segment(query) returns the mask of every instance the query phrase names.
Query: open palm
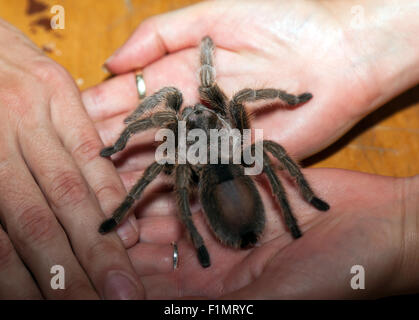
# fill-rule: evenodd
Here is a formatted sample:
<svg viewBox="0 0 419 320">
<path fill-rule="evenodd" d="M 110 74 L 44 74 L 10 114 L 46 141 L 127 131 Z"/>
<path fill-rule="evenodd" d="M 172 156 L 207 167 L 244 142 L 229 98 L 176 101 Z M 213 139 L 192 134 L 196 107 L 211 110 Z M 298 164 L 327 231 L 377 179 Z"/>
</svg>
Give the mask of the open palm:
<svg viewBox="0 0 419 320">
<path fill-rule="evenodd" d="M 217 46 L 216 57 L 217 81 L 229 96 L 245 87 L 258 88 L 275 87 L 297 94 L 308 91 L 315 96 L 307 104 L 291 109 L 275 104 L 268 108 L 248 107 L 256 112 L 252 127 L 264 129 L 264 138 L 279 142 L 298 160 L 320 150 L 334 141 L 366 114 L 390 97 L 377 93 L 379 81 L 371 71 L 371 66 L 357 54 L 357 45 L 331 12 L 317 2 L 297 1 L 215 1 L 204 3 L 148 20 L 142 24 L 128 41 L 106 65 L 117 77 L 83 93 L 83 100 L 105 144 L 113 144 L 123 127 L 123 119 L 138 103 L 132 70 L 142 67 L 149 94 L 167 85 L 178 87 L 184 95 L 185 105 L 196 103 L 198 98 L 198 44 L 203 36 L 210 35 Z M 318 212 L 303 201 L 290 180 L 286 184 L 291 204 L 304 233 L 301 239 L 293 241 L 284 226 L 279 207 L 275 203 L 264 178 L 258 178 L 268 222 L 259 247 L 243 251 L 232 250 L 218 243 L 206 225 L 198 206 L 194 219 L 211 255 L 212 266 L 204 271 L 198 263 L 195 251 L 176 217 L 174 201 L 170 194 L 155 188 L 164 183 L 156 182 L 138 203 L 136 209 L 140 240 L 128 237 L 124 240 L 134 265 L 144 284 L 147 298 L 168 298 L 193 296 L 243 298 L 314 297 L 351 297 L 357 292 L 350 288 L 350 270 L 353 265 L 362 265 L 370 273 L 368 295 L 378 295 L 382 277 L 388 277 L 398 265 L 400 256 L 402 216 L 394 214 L 399 180 L 339 170 L 313 169 L 304 171 L 317 194 L 332 206 L 328 213 Z M 154 157 L 152 146 L 153 134 L 140 134 L 114 159 L 128 189 Z M 173 273 L 171 240 L 179 242 L 180 268 Z M 287 174 L 280 175 L 287 181 Z"/>
<path fill-rule="evenodd" d="M 335 169 L 310 169 L 305 171 L 308 178 L 332 206 L 327 213 L 317 211 L 304 202 L 291 181 L 286 183 L 291 205 L 296 214 L 304 234 L 302 238 L 294 241 L 286 229 L 278 207 L 270 194 L 269 187 L 264 179 L 259 179 L 259 186 L 265 206 L 267 226 L 258 246 L 248 250 L 237 250 L 223 246 L 214 237 L 207 226 L 200 209 L 193 214 L 195 223 L 203 237 L 211 257 L 212 266 L 204 270 L 199 264 L 195 250 L 176 215 L 175 205 L 171 203 L 170 194 L 155 194 L 156 189 L 146 193 L 136 210 L 141 216 L 137 221 L 139 228 L 140 242 L 131 247 L 128 251 L 134 266 L 143 281 L 147 298 L 213 297 L 270 299 L 277 298 L 327 298 L 370 297 L 386 294 L 384 279 L 391 283 L 401 270 L 397 269 L 400 263 L 403 238 L 402 227 L 405 222 L 396 203 L 400 193 L 401 180 Z M 350 287 L 351 268 L 356 265 L 364 266 L 368 291 L 355 291 Z M 171 241 L 177 241 L 180 257 L 178 270 L 173 271 Z M 158 188 L 161 183 L 157 182 L 153 188 Z"/>
<path fill-rule="evenodd" d="M 303 158 L 320 150 L 334 141 L 377 105 L 379 81 L 371 71 L 371 67 L 356 50 L 356 45 L 346 33 L 349 33 L 327 9 L 318 3 L 294 1 L 246 1 L 244 6 L 242 1 L 214 1 L 201 4 L 150 19 L 141 24 L 129 40 L 106 65 L 113 73 L 122 74 L 142 66 L 149 95 L 164 86 L 176 86 L 183 92 L 185 104 L 195 104 L 198 98 L 198 76 L 199 60 L 197 47 L 204 35 L 210 35 L 217 46 L 216 59 L 217 81 L 230 97 L 237 91 L 246 87 L 257 88 L 271 87 L 280 88 L 292 93 L 311 92 L 314 97 L 309 103 L 291 110 L 282 108 L 277 105 L 260 112 L 253 123 L 254 128 L 263 128 L 265 138 L 279 142 L 297 158 Z M 123 127 L 122 120 L 114 115 L 132 110 L 138 103 L 133 77 L 130 73 L 115 78 L 85 92 L 84 99 L 94 120 L 110 120 L 102 125 L 112 126 L 112 133 L 106 133 L 105 143 L 112 143 Z M 257 106 L 250 106 L 250 110 L 258 110 Z"/>
</svg>

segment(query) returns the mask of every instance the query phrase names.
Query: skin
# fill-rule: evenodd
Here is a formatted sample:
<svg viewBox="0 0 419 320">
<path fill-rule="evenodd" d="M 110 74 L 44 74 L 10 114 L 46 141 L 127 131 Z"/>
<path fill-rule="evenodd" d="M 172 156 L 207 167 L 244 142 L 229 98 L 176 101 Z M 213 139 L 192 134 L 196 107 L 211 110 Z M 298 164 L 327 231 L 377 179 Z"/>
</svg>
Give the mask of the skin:
<svg viewBox="0 0 419 320">
<path fill-rule="evenodd" d="M 217 81 L 229 96 L 242 88 L 277 87 L 294 93 L 311 92 L 315 96 L 310 102 L 291 110 L 275 104 L 263 112 L 255 105 L 248 107 L 256 112 L 252 127 L 264 129 L 264 137 L 279 142 L 298 160 L 322 149 L 337 139 L 363 117 L 399 93 L 416 84 L 419 78 L 417 40 L 414 31 L 419 26 L 413 17 L 418 8 L 418 2 L 401 1 L 397 3 L 368 1 L 364 5 L 366 22 L 362 28 L 351 27 L 351 2 L 287 1 L 216 1 L 202 3 L 185 9 L 154 17 L 142 23 L 126 43 L 106 62 L 106 66 L 116 77 L 83 93 L 83 100 L 105 144 L 111 146 L 123 128 L 122 119 L 138 104 L 132 71 L 142 67 L 149 94 L 164 86 L 174 85 L 184 93 L 185 105 L 197 102 L 198 45 L 203 36 L 209 35 L 217 45 L 216 57 Z M 258 178 L 267 216 L 267 227 L 258 247 L 244 251 L 236 251 L 221 245 L 206 226 L 202 211 L 197 206 L 194 220 L 211 254 L 212 266 L 204 270 L 199 266 L 195 252 L 177 218 L 173 199 L 160 189 L 165 177 L 148 189 L 137 208 L 140 242 L 130 239 L 125 242 L 134 265 L 144 284 L 147 298 L 215 297 L 220 298 L 369 298 L 419 291 L 419 278 L 414 271 L 418 262 L 418 177 L 399 179 L 335 169 L 303 170 L 317 194 L 331 205 L 330 211 L 322 214 L 305 203 L 285 174 L 280 174 L 286 184 L 291 204 L 305 235 L 295 242 L 284 227 L 279 208 L 274 202 L 265 178 Z M 151 133 L 137 136 L 128 149 L 115 156 L 114 160 L 128 189 L 140 177 L 144 167 L 152 161 L 153 153 L 148 142 L 154 138 Z M 351 290 L 351 267 L 358 264 L 365 268 L 367 290 Z M 172 248 L 168 243 L 178 241 L 181 258 L 179 270 L 172 272 Z M 388 28 L 379 28 L 380 23 L 385 23 Z"/>
<path fill-rule="evenodd" d="M 67 299 L 134 298 L 143 296 L 143 288 L 134 270 L 121 241 L 115 233 L 105 237 L 95 232 L 106 214 L 110 214 L 116 205 L 123 199 L 125 192 L 123 185 L 113 165 L 98 155 L 103 145 L 83 106 L 77 87 L 67 72 L 47 57 L 19 31 L 4 21 L 0 20 L 0 129 L 0 239 L 0 299 Z M 73 279 L 66 284 L 66 290 L 52 290 L 50 283 L 52 277 L 50 270 L 55 264 L 64 266 L 67 279 Z M 115 279 L 121 283 L 121 276 L 131 283 L 131 289 L 123 292 Z"/>
<path fill-rule="evenodd" d="M 318 195 L 330 203 L 331 209 L 326 214 L 316 211 L 305 203 L 284 174 L 280 173 L 305 236 L 294 242 L 284 226 L 265 179 L 258 178 L 267 216 L 267 227 L 258 247 L 244 251 L 236 251 L 219 244 L 205 225 L 199 206 L 193 205 L 194 219 L 212 257 L 212 267 L 204 270 L 199 266 L 195 253 L 176 215 L 174 200 L 163 186 L 169 179 L 161 177 L 147 190 L 137 210 L 141 217 L 132 224 L 126 224 L 118 231 L 131 261 L 116 234 L 103 236 L 96 232 L 98 225 L 124 199 L 123 185 L 110 162 L 97 156 L 102 145 L 95 127 L 105 145 L 111 145 L 123 128 L 122 120 L 138 103 L 132 70 L 142 67 L 149 94 L 168 84 L 181 88 L 187 104 L 196 102 L 198 60 L 196 47 L 203 36 L 209 34 L 219 48 L 216 56 L 217 80 L 228 96 L 245 87 L 278 87 L 295 93 L 310 91 L 315 96 L 309 103 L 291 110 L 280 109 L 276 104 L 266 112 L 257 112 L 252 126 L 264 129 L 265 137 L 279 142 L 298 160 L 320 150 L 338 138 L 364 116 L 418 81 L 418 57 L 411 54 L 418 46 L 412 1 L 401 1 L 397 12 L 391 3 L 365 2 L 366 12 L 392 28 L 390 33 L 367 23 L 364 29 L 349 30 L 351 2 L 225 1 L 206 3 L 152 18 L 141 24 L 131 38 L 105 65 L 118 76 L 83 93 L 81 99 L 73 82 L 66 72 L 46 57 L 19 32 L 4 22 L 0 23 L 0 44 L 8 50 L 0 50 L 0 124 L 2 157 L 0 163 L 0 260 L 0 298 L 117 298 L 156 298 L 213 297 L 236 298 L 328 298 L 373 297 L 419 290 L 418 268 L 418 177 L 398 179 L 332 169 L 303 170 Z M 153 132 L 141 136 L 114 160 L 125 187 L 130 188 L 154 155 L 151 144 Z M 107 294 L 105 289 L 111 270 L 124 274 L 134 283 L 134 289 L 123 295 L 120 280 L 114 294 Z M 65 265 L 68 288 L 62 291 L 49 289 L 49 268 L 55 264 Z M 356 264 L 364 265 L 367 290 L 350 290 L 350 268 Z M 178 271 L 172 272 L 172 248 L 169 242 L 178 241 L 181 260 Z M 389 42 L 394 50 L 384 50 Z"/>
</svg>

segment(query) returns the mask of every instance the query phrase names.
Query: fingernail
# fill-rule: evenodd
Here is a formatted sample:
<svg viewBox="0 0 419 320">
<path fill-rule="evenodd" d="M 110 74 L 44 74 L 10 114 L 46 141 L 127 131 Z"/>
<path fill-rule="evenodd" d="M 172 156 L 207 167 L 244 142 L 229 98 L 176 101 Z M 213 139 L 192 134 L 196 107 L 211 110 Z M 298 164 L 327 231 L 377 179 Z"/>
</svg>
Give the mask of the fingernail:
<svg viewBox="0 0 419 320">
<path fill-rule="evenodd" d="M 113 55 L 112 55 L 107 59 L 106 60 L 102 66 L 102 71 L 106 73 L 111 73 L 107 66 L 111 61 L 115 55 L 114 53 Z"/>
<path fill-rule="evenodd" d="M 105 300 L 135 300 L 140 298 L 137 286 L 126 276 L 119 272 L 111 272 L 108 276 L 105 286 L 104 295 Z"/>
<path fill-rule="evenodd" d="M 117 233 L 120 238 L 124 243 L 126 245 L 131 243 L 132 242 L 136 243 L 138 240 L 138 229 L 136 225 L 136 219 L 132 216 L 131 216 L 117 229 Z"/>
<path fill-rule="evenodd" d="M 107 63 L 103 64 L 101 68 L 102 70 L 105 74 L 109 74 L 110 72 L 106 65 L 106 64 Z"/>
</svg>

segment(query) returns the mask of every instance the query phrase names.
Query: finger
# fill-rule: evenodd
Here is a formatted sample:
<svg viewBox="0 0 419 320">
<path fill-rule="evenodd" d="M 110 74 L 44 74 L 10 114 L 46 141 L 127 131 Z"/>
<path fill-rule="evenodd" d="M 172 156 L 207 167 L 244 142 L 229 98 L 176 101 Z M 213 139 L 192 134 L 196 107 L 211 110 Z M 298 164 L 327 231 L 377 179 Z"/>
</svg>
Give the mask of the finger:
<svg viewBox="0 0 419 320">
<path fill-rule="evenodd" d="M 135 79 L 135 74 L 131 72 L 126 74 L 114 77 L 102 83 L 88 89 L 82 93 L 82 100 L 88 114 L 94 122 L 106 119 L 125 113 L 135 108 L 140 102 Z M 147 92 L 154 92 L 155 88 L 151 87 L 147 80 L 147 74 L 142 73 L 146 84 L 147 84 Z"/>
<path fill-rule="evenodd" d="M 165 244 L 169 244 L 180 239 L 183 232 L 183 228 L 180 221 L 179 217 L 172 215 L 174 216 L 150 216 L 143 218 L 137 220 L 138 227 L 140 235 L 140 243 Z"/>
<path fill-rule="evenodd" d="M 42 128 L 39 124 L 35 129 L 27 125 L 28 132 L 22 133 L 21 144 L 25 159 L 55 214 L 65 229 L 74 251 L 84 269 L 101 297 L 107 299 L 131 299 L 140 298 L 142 294 L 140 283 L 132 268 L 121 242 L 114 233 L 104 237 L 98 233 L 98 227 L 105 217 L 101 210 L 94 194 L 88 185 L 79 169 L 61 143 L 52 128 Z"/>
<path fill-rule="evenodd" d="M 190 48 L 166 56 L 146 66 L 142 71 L 148 97 L 162 88 L 168 86 L 174 86 L 182 92 L 183 100 L 183 106 L 194 105 L 199 99 L 198 91 L 199 81 L 199 56 L 197 48 Z M 136 86 L 135 74 L 132 72 L 117 76 L 86 90 L 82 94 L 83 103 L 89 115 L 95 123 L 117 117 L 122 114 L 132 112 L 140 103 Z M 255 70 L 249 65 L 247 57 L 231 51 L 219 49 L 215 57 L 217 69 L 217 81 L 227 95 L 229 96 L 247 86 L 257 87 L 261 84 L 255 83 Z"/>
<path fill-rule="evenodd" d="M 0 225 L 0 300 L 19 300 L 28 299 L 32 300 L 37 299 L 42 299 L 42 296 L 33 279 L 21 261 L 7 235 Z"/>
<path fill-rule="evenodd" d="M 142 278 L 146 292 L 147 292 L 147 298 L 152 300 L 163 299 L 178 299 L 184 296 L 182 283 L 179 282 L 178 276 L 176 272 L 170 272 L 166 273 L 159 273 L 146 275 L 142 276 Z M 204 272 L 207 270 L 206 268 Z"/>
<path fill-rule="evenodd" d="M 173 270 L 173 246 L 170 244 L 142 244 L 140 243 L 133 247 L 128 250 L 128 253 L 135 269 L 138 275 L 142 277 L 148 275 L 158 274 L 172 272 Z"/>
<path fill-rule="evenodd" d="M 100 156 L 100 151 L 104 146 L 99 137 L 91 121 L 88 117 L 81 103 L 77 88 L 72 87 L 61 93 L 59 93 L 54 97 L 51 108 L 51 116 L 57 133 L 64 146 L 80 170 L 82 175 L 98 200 L 101 208 L 109 217 L 126 196 L 126 191 L 112 163 L 107 159 Z M 124 242 L 128 239 L 134 238 L 138 238 L 138 231 L 131 217 L 117 231 L 119 236 Z"/>
<path fill-rule="evenodd" d="M 143 170 L 154 161 L 156 160 L 155 155 L 156 145 L 155 140 L 155 136 L 158 129 L 151 129 L 133 136 L 125 149 L 113 155 L 112 156 L 112 160 L 119 173 L 132 171 Z M 128 112 L 103 121 L 96 123 L 95 127 L 101 138 L 105 146 L 113 145 L 120 135 L 123 130 L 126 126 L 123 122 L 128 115 Z"/>
<path fill-rule="evenodd" d="M 164 56 L 166 53 L 197 45 L 203 36 L 205 36 L 210 30 L 212 24 L 208 23 L 214 21 L 211 16 L 220 14 L 223 9 L 209 2 L 205 2 L 179 10 L 150 18 L 142 23 L 122 47 L 113 54 L 105 63 L 109 71 L 115 74 L 123 73 L 138 68 L 142 68 L 154 61 Z M 201 18 L 205 15 L 205 19 Z"/>
<path fill-rule="evenodd" d="M 173 245 L 155 245 L 147 244 L 137 249 L 136 247 L 130 249 L 130 257 L 135 263 L 137 272 L 143 272 L 142 276 L 142 280 L 149 299 L 173 299 L 188 296 L 216 296 L 219 291 L 223 286 L 224 277 L 220 277 L 220 274 L 227 274 L 230 263 L 225 263 L 226 257 L 239 261 L 238 256 L 226 255 L 227 250 L 220 245 L 212 242 L 209 245 L 209 249 L 212 253 L 210 258 L 215 258 L 216 263 L 212 268 L 203 269 L 199 264 L 194 247 L 187 239 L 183 239 L 177 243 L 179 259 L 177 269 L 173 270 Z"/>
<path fill-rule="evenodd" d="M 175 53 L 151 64 L 142 70 L 143 79 L 145 83 L 147 96 L 151 95 L 162 88 L 168 86 L 173 86 L 179 88 L 182 92 L 184 105 L 195 104 L 198 98 L 198 64 L 199 60 L 195 49 L 190 49 Z M 116 116 L 126 112 L 132 112 L 140 103 L 138 91 L 136 85 L 135 73 L 131 72 L 110 79 L 104 82 L 86 90 L 82 93 L 82 97 L 84 105 L 91 119 L 96 122 Z"/>
<path fill-rule="evenodd" d="M 16 156 L 10 156 L 6 166 L 1 167 L 0 194 L 1 219 L 15 248 L 22 259 L 34 276 L 45 298 L 64 299 L 93 299 L 97 297 L 86 276 L 79 264 L 72 251 L 65 234 L 45 200 L 23 160 Z M 51 286 L 51 268 L 56 265 L 63 266 L 65 270 L 66 284 L 66 290 L 54 290 Z M 9 281 L 18 282 L 18 278 L 10 277 Z"/>
</svg>

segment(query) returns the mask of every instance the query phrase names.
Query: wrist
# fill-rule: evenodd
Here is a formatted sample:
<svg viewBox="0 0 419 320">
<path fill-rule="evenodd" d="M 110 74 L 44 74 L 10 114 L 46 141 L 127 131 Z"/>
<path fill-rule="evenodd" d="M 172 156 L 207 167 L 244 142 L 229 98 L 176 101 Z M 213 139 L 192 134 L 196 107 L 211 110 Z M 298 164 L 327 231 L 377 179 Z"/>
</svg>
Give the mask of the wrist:
<svg viewBox="0 0 419 320">
<path fill-rule="evenodd" d="M 417 34 L 419 27 L 419 21 L 417 17 L 419 13 L 419 2 L 410 0 L 370 0 L 361 2 L 353 1 L 330 1 L 326 0 L 322 3 L 336 18 L 341 23 L 344 40 L 352 44 L 352 51 L 348 55 L 352 67 L 359 75 L 360 81 L 364 82 L 368 88 L 373 88 L 369 97 L 365 114 L 390 100 L 397 95 L 415 85 L 419 82 L 419 38 Z"/>
<path fill-rule="evenodd" d="M 400 226 L 400 249 L 397 266 L 398 264 L 397 272 L 395 272 L 391 287 L 394 294 L 415 293 L 419 293 L 419 236 L 419 175 L 414 177 L 397 179 L 396 187 L 397 193 L 397 198 L 401 225 Z"/>
</svg>

